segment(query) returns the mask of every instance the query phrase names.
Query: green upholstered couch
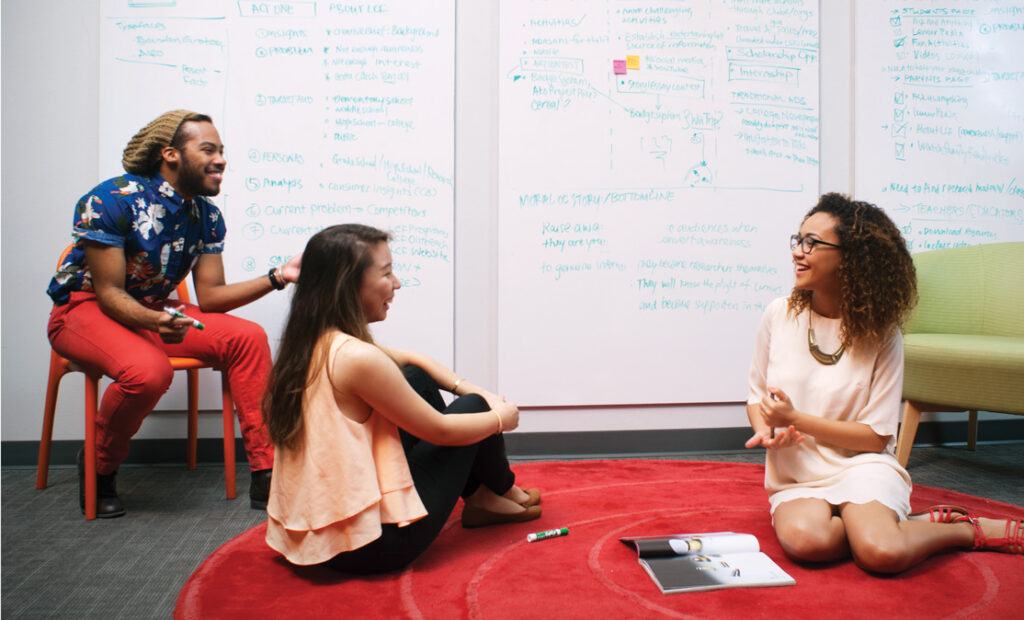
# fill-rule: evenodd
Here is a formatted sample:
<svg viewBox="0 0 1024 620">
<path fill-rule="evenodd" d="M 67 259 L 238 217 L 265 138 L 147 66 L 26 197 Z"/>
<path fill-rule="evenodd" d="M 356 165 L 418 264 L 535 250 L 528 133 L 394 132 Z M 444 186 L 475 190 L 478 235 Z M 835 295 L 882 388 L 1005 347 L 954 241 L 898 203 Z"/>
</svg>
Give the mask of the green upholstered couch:
<svg viewBox="0 0 1024 620">
<path fill-rule="evenodd" d="M 1024 415 L 1024 241 L 935 250 L 914 255 L 920 301 L 906 324 L 904 338 L 905 368 L 903 397 L 907 401 L 898 438 L 897 459 L 905 466 L 907 462 L 922 411 L 970 411 L 968 445 L 973 450 L 977 435 L 977 410 Z"/>
</svg>

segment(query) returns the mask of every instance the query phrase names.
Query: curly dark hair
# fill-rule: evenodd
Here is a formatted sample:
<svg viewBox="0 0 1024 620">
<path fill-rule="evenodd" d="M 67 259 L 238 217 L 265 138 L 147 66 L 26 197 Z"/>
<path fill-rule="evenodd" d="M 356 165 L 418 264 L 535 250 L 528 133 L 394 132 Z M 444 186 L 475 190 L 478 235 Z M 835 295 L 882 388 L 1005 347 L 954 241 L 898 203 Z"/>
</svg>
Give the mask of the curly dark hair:
<svg viewBox="0 0 1024 620">
<path fill-rule="evenodd" d="M 855 200 L 838 193 L 826 193 L 805 216 L 804 220 L 821 211 L 831 215 L 837 220 L 835 228 L 842 254 L 838 274 L 840 286 L 840 311 L 843 345 L 875 347 L 889 336 L 894 328 L 901 328 L 909 312 L 917 304 L 916 271 L 905 241 L 897 227 L 881 208 L 869 203 Z M 787 306 L 794 315 L 809 307 L 813 291 L 793 289 Z"/>
</svg>

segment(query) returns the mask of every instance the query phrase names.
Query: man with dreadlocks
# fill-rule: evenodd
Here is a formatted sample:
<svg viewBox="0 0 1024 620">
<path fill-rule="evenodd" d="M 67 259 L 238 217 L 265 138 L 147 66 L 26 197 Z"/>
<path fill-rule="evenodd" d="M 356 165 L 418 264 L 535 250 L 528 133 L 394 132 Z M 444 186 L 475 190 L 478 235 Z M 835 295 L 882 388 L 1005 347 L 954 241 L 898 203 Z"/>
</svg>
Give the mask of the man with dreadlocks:
<svg viewBox="0 0 1024 620">
<path fill-rule="evenodd" d="M 206 198 L 218 194 L 226 165 L 221 139 L 209 116 L 178 109 L 162 115 L 142 128 L 128 143 L 121 160 L 127 174 L 104 181 L 80 199 L 75 210 L 72 249 L 62 261 L 47 291 L 55 303 L 48 325 L 49 340 L 58 354 L 101 371 L 114 380 L 103 396 L 96 420 L 97 488 L 97 517 L 118 517 L 125 512 L 114 483 L 117 469 L 128 453 L 130 440 L 173 380 L 168 356 L 193 357 L 217 364 L 226 373 L 238 415 L 252 475 L 249 498 L 253 508 L 266 508 L 274 452 L 261 421 L 261 402 L 272 359 L 265 331 L 256 323 L 224 314 L 297 280 L 301 256 L 253 280 L 226 284 L 222 256 L 226 229 L 220 210 Z M 191 271 L 198 305 L 184 304 L 166 298 Z M 80 503 L 84 509 L 83 463 L 79 452 Z M 163 308 L 174 306 L 191 318 L 174 317 Z M 203 330 L 191 329 L 193 318 L 205 326 Z"/>
</svg>

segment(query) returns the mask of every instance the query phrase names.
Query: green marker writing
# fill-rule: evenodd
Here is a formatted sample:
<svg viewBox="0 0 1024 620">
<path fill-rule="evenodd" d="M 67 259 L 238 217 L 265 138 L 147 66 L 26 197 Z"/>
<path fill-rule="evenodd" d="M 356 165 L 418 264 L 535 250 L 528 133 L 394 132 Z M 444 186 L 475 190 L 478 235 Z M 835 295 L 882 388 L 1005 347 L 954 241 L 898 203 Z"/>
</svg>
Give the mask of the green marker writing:
<svg viewBox="0 0 1024 620">
<path fill-rule="evenodd" d="M 527 539 L 528 542 L 532 542 L 561 536 L 565 536 L 569 534 L 569 528 L 560 528 L 541 532 L 528 534 Z"/>
</svg>

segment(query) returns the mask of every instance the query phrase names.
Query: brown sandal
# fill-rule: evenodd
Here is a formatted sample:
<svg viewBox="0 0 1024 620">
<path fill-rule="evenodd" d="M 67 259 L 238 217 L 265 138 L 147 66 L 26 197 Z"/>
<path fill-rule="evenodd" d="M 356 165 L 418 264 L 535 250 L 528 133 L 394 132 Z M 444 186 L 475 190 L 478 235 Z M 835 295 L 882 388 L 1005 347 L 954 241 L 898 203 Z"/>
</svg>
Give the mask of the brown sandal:
<svg viewBox="0 0 1024 620">
<path fill-rule="evenodd" d="M 504 513 L 491 511 L 477 506 L 465 504 L 461 517 L 461 523 L 464 528 L 475 528 L 501 524 L 525 522 L 540 518 L 542 510 L 540 506 L 532 506 L 516 513 Z"/>
<path fill-rule="evenodd" d="M 528 489 L 524 489 L 524 492 L 528 495 L 528 499 L 520 504 L 526 508 L 540 504 L 541 496 L 539 489 L 530 488 Z"/>
<path fill-rule="evenodd" d="M 929 522 L 938 523 L 953 523 L 964 520 L 968 515 L 967 509 L 960 506 L 943 504 L 932 506 L 924 511 L 919 512 L 908 515 L 908 519 L 914 519 L 914 517 L 922 517 L 927 514 Z M 923 518 L 914 520 L 925 520 Z"/>
<path fill-rule="evenodd" d="M 966 521 L 974 527 L 975 537 L 973 549 L 984 549 L 1015 554 L 1024 554 L 1024 519 L 1006 519 L 1005 536 L 1001 538 L 994 538 L 990 539 L 985 536 L 978 517 L 967 517 Z"/>
</svg>

